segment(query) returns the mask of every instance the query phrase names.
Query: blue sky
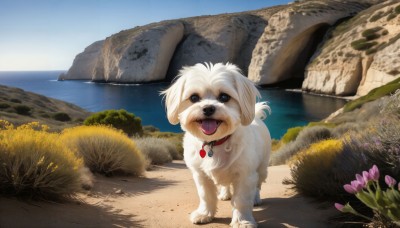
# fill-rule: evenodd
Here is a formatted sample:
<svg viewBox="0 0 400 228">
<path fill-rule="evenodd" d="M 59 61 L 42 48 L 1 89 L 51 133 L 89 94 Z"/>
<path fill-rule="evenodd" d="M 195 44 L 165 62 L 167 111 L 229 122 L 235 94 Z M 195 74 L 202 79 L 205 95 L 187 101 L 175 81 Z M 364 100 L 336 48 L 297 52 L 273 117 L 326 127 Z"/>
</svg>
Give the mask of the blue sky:
<svg viewBox="0 0 400 228">
<path fill-rule="evenodd" d="M 162 20 L 204 15 L 212 15 L 222 13 L 239 12 L 267 7 L 275 5 L 286 4 L 292 0 L 170 0 L 57 0 L 0 0 L 0 71 L 9 70 L 67 70 L 71 65 L 76 54 L 82 52 L 84 48 L 95 41 L 104 39 L 109 36 L 122 30 Z"/>
</svg>

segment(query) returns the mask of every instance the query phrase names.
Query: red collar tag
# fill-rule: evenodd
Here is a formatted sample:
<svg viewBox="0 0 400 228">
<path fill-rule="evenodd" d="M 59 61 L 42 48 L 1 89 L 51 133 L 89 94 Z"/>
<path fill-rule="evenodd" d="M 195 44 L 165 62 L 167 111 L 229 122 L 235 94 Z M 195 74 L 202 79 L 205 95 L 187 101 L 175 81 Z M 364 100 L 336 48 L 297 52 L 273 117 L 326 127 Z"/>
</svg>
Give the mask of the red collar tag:
<svg viewBox="0 0 400 228">
<path fill-rule="evenodd" d="M 200 151 L 199 152 L 201 158 L 203 158 L 207 155 L 206 154 L 210 157 L 212 157 L 214 152 L 213 152 L 212 148 L 215 146 L 218 146 L 224 143 L 229 139 L 231 135 L 229 135 L 219 140 L 215 141 L 208 142 L 204 142 Z M 207 151 L 203 148 L 207 145 L 209 148 L 208 152 L 205 152 Z"/>
</svg>

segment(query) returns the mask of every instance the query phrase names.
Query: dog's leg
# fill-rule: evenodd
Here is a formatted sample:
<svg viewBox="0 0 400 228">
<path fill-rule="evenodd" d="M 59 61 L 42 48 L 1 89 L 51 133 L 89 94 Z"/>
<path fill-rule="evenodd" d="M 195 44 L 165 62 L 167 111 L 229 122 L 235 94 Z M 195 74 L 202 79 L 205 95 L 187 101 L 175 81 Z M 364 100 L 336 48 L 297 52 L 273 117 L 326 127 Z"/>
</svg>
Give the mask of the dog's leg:
<svg viewBox="0 0 400 228">
<path fill-rule="evenodd" d="M 226 186 L 221 186 L 220 189 L 219 193 L 218 198 L 219 199 L 223 201 L 230 200 L 231 198 L 231 196 L 230 185 Z"/>
<path fill-rule="evenodd" d="M 208 178 L 205 174 L 194 172 L 193 176 L 197 189 L 200 201 L 199 205 L 197 209 L 191 213 L 190 220 L 195 224 L 201 224 L 211 222 L 216 212 L 217 206 L 217 189 L 215 185 L 212 180 Z"/>
<path fill-rule="evenodd" d="M 251 175 L 244 175 L 238 178 L 233 184 L 233 188 L 232 206 L 234 207 L 233 212 L 232 220 L 230 226 L 237 228 L 254 228 L 258 226 L 252 214 L 253 205 L 257 190 L 258 173 L 255 173 Z"/>
<path fill-rule="evenodd" d="M 259 206 L 263 203 L 262 202 L 260 195 L 260 189 L 258 186 L 256 189 L 256 193 L 254 199 L 254 204 L 252 205 L 257 206 Z"/>
</svg>

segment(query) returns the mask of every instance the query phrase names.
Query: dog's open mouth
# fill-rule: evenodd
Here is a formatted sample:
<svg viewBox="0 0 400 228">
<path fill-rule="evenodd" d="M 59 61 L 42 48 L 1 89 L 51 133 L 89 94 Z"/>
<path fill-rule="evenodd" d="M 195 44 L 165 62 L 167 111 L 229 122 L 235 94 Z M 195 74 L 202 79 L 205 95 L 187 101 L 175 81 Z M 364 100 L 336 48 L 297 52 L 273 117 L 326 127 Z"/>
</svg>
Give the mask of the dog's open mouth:
<svg viewBox="0 0 400 228">
<path fill-rule="evenodd" d="M 222 122 L 223 121 L 212 119 L 202 119 L 204 120 L 200 120 L 196 121 L 200 124 L 200 127 L 203 133 L 207 135 L 211 135 L 215 133 Z"/>
</svg>

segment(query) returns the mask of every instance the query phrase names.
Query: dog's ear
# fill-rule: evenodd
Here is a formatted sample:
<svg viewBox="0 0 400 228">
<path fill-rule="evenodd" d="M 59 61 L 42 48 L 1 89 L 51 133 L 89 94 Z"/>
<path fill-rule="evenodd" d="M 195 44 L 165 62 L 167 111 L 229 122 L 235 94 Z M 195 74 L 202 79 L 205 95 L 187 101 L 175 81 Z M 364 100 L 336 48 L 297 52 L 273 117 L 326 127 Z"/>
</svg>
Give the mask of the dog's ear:
<svg viewBox="0 0 400 228">
<path fill-rule="evenodd" d="M 242 74 L 238 73 L 236 76 L 236 88 L 238 92 L 240 109 L 241 109 L 241 124 L 245 126 L 248 125 L 254 120 L 255 116 L 255 106 L 257 97 L 261 96 L 259 92 L 255 86 L 254 83 L 244 76 Z"/>
<path fill-rule="evenodd" d="M 174 125 L 178 124 L 179 122 L 179 110 L 181 102 L 184 87 L 185 81 L 185 77 L 183 76 L 179 76 L 175 83 L 173 83 L 171 87 L 166 90 L 161 92 L 161 94 L 165 96 L 165 101 L 167 112 L 167 117 L 170 123 Z"/>
</svg>

